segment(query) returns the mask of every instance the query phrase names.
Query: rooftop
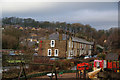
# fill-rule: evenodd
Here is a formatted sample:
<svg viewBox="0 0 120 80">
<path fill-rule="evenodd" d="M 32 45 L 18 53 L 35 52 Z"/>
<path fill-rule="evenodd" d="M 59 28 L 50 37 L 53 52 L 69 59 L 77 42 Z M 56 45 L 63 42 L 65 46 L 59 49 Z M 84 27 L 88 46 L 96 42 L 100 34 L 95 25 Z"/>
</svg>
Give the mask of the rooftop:
<svg viewBox="0 0 120 80">
<path fill-rule="evenodd" d="M 72 41 L 79 42 L 86 44 L 90 44 L 93 45 L 93 42 L 89 42 L 86 40 L 81 38 L 73 37 L 72 36 Z M 48 36 L 48 40 L 59 40 L 59 33 L 57 32 L 55 33 L 53 33 Z M 67 40 L 65 39 L 69 38 L 69 36 L 65 34 L 62 34 L 62 40 Z M 47 40 L 47 37 L 41 37 L 40 40 Z"/>
</svg>

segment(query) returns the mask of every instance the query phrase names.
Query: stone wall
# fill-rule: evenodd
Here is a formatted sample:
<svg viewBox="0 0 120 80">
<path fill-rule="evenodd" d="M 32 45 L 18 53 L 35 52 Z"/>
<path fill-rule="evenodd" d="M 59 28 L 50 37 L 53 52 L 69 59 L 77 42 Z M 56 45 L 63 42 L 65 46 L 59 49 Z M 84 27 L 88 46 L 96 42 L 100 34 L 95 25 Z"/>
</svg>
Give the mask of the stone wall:
<svg viewBox="0 0 120 80">
<path fill-rule="evenodd" d="M 55 47 L 51 47 L 50 42 L 51 44 L 51 40 L 43 40 L 42 43 L 39 44 L 39 55 L 42 56 L 47 56 L 48 52 L 48 49 L 51 49 L 52 51 L 52 56 L 54 56 L 54 50 L 57 49 L 58 49 L 58 53 L 59 51 L 58 56 L 59 57 L 65 57 L 66 55 L 66 40 L 55 40 Z M 41 45 L 42 45 L 42 46 L 41 47 Z"/>
</svg>

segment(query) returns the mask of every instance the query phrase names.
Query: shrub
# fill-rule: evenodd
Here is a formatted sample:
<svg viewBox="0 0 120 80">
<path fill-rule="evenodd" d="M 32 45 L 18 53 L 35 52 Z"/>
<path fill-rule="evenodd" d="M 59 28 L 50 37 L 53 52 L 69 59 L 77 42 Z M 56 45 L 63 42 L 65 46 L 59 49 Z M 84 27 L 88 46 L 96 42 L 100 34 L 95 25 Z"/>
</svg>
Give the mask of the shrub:
<svg viewBox="0 0 120 80">
<path fill-rule="evenodd" d="M 100 59 L 105 59 L 105 57 L 106 55 L 102 53 L 101 53 L 96 56 Z"/>
<path fill-rule="evenodd" d="M 7 71 L 4 71 L 2 75 L 3 78 L 14 78 L 18 77 L 19 73 L 20 73 L 20 69 L 13 68 Z"/>
</svg>

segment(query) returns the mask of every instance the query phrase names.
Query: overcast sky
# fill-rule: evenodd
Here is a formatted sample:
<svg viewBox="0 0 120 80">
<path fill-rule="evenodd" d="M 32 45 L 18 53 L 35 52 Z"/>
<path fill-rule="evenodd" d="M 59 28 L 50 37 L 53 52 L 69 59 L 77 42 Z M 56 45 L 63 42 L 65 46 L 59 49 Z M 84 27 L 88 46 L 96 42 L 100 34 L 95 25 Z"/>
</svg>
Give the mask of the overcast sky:
<svg viewBox="0 0 120 80">
<path fill-rule="evenodd" d="M 17 17 L 28 18 L 32 18 L 39 21 L 48 21 L 52 22 L 52 21 L 56 22 L 57 21 L 71 23 L 76 23 L 89 24 L 93 27 L 97 29 L 108 29 L 112 27 L 117 27 L 118 25 L 118 3 L 116 2 L 4 2 L 2 5 L 2 17 L 10 17 L 12 16 Z"/>
</svg>

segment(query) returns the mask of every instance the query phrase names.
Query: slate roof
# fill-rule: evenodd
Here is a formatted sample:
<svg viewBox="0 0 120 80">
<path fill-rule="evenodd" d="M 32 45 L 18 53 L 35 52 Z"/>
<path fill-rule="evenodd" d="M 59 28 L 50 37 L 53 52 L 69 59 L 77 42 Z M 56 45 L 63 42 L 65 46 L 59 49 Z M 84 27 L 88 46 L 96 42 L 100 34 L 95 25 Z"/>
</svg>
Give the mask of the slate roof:
<svg viewBox="0 0 120 80">
<path fill-rule="evenodd" d="M 49 40 L 53 40 L 51 39 L 55 40 L 59 40 L 59 33 L 54 33 L 49 35 Z"/>
<path fill-rule="evenodd" d="M 93 42 L 89 42 L 84 39 L 79 38 L 75 37 L 72 37 L 72 41 L 79 42 L 86 44 L 90 44 L 93 45 Z"/>
<path fill-rule="evenodd" d="M 105 48 L 100 45 L 95 45 L 98 47 L 102 49 L 103 49 Z"/>
<path fill-rule="evenodd" d="M 28 42 L 28 46 L 31 46 L 35 44 L 34 40 L 33 42 Z"/>
<path fill-rule="evenodd" d="M 41 37 L 40 40 L 46 40 L 46 37 Z"/>
<path fill-rule="evenodd" d="M 72 41 L 79 42 L 87 44 L 93 45 L 93 42 L 89 42 L 84 39 L 79 38 L 75 37 L 72 37 Z M 57 32 L 49 35 L 48 40 L 59 40 L 59 33 Z M 69 36 L 65 34 L 62 34 L 62 40 L 68 40 L 66 39 L 70 37 Z M 41 37 L 40 40 L 46 40 L 48 38 L 45 37 Z"/>
<path fill-rule="evenodd" d="M 49 35 L 48 40 L 59 40 L 59 33 L 57 32 L 58 33 L 54 33 Z M 62 40 L 66 40 L 66 36 L 67 38 L 69 37 L 65 34 L 62 34 Z M 46 40 L 48 38 L 45 37 L 41 37 L 40 40 Z"/>
<path fill-rule="evenodd" d="M 108 53 L 105 58 L 107 60 L 118 60 L 119 56 L 119 54 L 115 53 Z"/>
</svg>

